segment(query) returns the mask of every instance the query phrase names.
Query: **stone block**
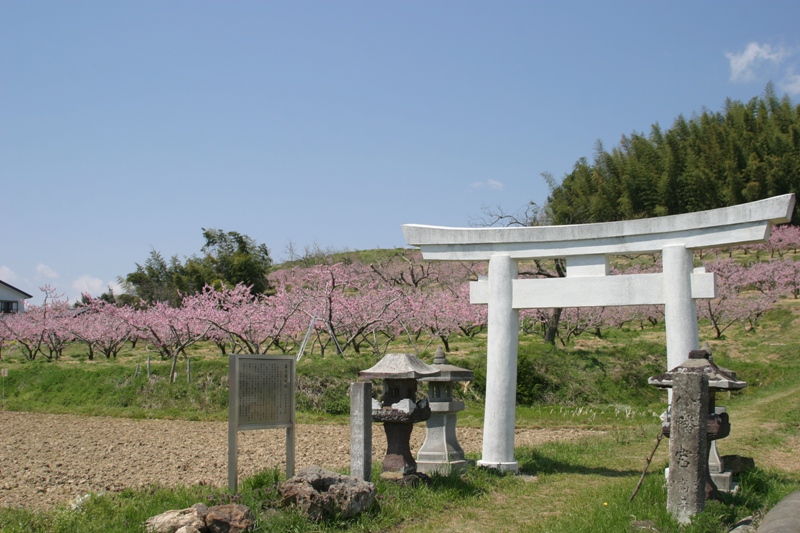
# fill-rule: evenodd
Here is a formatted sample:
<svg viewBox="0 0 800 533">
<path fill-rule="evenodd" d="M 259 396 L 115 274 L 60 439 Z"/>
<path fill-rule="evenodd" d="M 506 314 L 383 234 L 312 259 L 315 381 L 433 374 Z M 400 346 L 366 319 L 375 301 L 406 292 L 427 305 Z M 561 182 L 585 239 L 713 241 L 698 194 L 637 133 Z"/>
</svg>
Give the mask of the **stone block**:
<svg viewBox="0 0 800 533">
<path fill-rule="evenodd" d="M 691 517 L 704 509 L 705 501 L 705 491 L 708 465 L 707 459 L 708 380 L 703 374 L 693 373 L 677 373 L 674 377 L 671 423 L 670 450 L 670 465 L 668 477 L 667 509 L 679 523 L 686 524 L 690 523 Z"/>
<path fill-rule="evenodd" d="M 349 518 L 369 508 L 374 502 L 377 491 L 373 483 L 326 470 L 316 466 L 312 466 L 303 469 L 295 476 L 282 484 L 279 489 L 284 505 L 294 505 L 306 515 L 311 520 L 317 521 L 336 516 L 343 518 Z"/>
</svg>

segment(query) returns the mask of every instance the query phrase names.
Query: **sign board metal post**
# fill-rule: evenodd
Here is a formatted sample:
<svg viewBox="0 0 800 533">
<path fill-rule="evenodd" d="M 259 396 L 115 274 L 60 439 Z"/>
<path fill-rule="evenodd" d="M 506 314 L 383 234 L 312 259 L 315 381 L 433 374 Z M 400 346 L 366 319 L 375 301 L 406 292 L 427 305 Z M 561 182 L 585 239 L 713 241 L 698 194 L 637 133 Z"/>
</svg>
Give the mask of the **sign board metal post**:
<svg viewBox="0 0 800 533">
<path fill-rule="evenodd" d="M 294 476 L 295 456 L 295 359 L 291 356 L 283 356 L 244 354 L 230 354 L 229 359 L 229 419 L 228 442 L 228 485 L 231 492 L 236 492 L 238 487 L 238 432 L 252 430 L 286 428 L 286 478 Z"/>
<path fill-rule="evenodd" d="M 2 401 L 3 411 L 5 411 L 5 402 L 4 385 L 4 381 L 5 379 L 8 375 L 8 370 L 7 368 L 4 368 L 0 369 L 0 376 L 2 376 Z"/>
</svg>

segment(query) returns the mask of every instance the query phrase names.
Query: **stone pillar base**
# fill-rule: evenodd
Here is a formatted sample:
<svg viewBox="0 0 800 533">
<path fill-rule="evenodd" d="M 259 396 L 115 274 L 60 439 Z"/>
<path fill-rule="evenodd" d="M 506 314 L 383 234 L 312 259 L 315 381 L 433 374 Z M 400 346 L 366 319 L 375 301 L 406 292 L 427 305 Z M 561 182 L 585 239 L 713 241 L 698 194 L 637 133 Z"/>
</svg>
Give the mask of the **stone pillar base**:
<svg viewBox="0 0 800 533">
<path fill-rule="evenodd" d="M 724 492 L 732 492 L 736 484 L 733 481 L 733 473 L 730 471 L 724 471 L 726 472 L 714 473 L 710 473 L 712 480 L 716 486 L 719 491 Z"/>
<path fill-rule="evenodd" d="M 518 462 L 514 461 L 510 462 L 493 462 L 489 461 L 479 460 L 476 464 L 481 467 L 492 468 L 497 469 L 503 472 L 510 472 L 516 474 L 519 472 L 519 467 Z"/>
<path fill-rule="evenodd" d="M 434 474 L 446 475 L 453 474 L 461 474 L 465 472 L 470 463 L 470 461 L 462 459 L 448 462 L 431 461 L 431 462 L 417 460 L 417 471 L 431 475 Z"/>
</svg>

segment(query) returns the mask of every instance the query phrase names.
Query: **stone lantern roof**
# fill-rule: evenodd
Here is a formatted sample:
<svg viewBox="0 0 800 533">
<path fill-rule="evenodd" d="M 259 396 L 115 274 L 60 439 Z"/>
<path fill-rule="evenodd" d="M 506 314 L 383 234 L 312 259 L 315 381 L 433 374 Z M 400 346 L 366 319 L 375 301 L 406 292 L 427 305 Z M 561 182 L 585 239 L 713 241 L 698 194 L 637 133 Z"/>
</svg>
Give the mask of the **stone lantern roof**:
<svg viewBox="0 0 800 533">
<path fill-rule="evenodd" d="M 704 349 L 690 351 L 689 358 L 680 365 L 663 374 L 649 378 L 648 383 L 661 388 L 672 388 L 673 384 L 673 378 L 676 374 L 683 373 L 701 373 L 706 375 L 708 379 L 709 390 L 738 390 L 746 387 L 747 383 L 743 381 L 737 380 L 735 372 L 719 367 L 712 361 L 710 351 Z"/>
<path fill-rule="evenodd" d="M 470 370 L 452 365 L 448 364 L 446 358 L 444 350 L 439 346 L 435 354 L 432 367 L 440 371 L 439 375 L 420 378 L 419 381 L 424 382 L 470 382 L 474 380 L 474 372 Z"/>
<path fill-rule="evenodd" d="M 359 372 L 360 377 L 366 379 L 411 379 L 418 380 L 427 377 L 438 376 L 441 371 L 428 365 L 422 361 L 415 354 L 386 354 L 377 364 L 370 368 Z"/>
</svg>

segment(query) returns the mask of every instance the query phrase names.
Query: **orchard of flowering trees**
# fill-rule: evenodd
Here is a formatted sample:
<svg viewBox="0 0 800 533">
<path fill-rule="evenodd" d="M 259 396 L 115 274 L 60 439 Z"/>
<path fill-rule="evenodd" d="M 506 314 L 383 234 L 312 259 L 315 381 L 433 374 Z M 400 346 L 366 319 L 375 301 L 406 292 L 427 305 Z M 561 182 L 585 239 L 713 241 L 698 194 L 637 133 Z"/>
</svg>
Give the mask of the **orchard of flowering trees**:
<svg viewBox="0 0 800 533">
<path fill-rule="evenodd" d="M 103 300 L 86 298 L 84 307 L 70 308 L 51 287 L 42 287 L 46 297 L 42 306 L 29 306 L 24 314 L 0 315 L 0 355 L 12 348 L 31 360 L 38 358 L 58 359 L 68 344 L 83 345 L 90 360 L 98 354 L 112 359 L 126 343 L 137 343 L 174 364 L 189 346 L 200 341 L 214 342 L 222 354 L 275 352 L 297 354 L 303 345 L 307 353 L 327 354 L 349 350 L 383 355 L 392 343 L 401 342 L 419 352 L 438 342 L 448 349 L 452 336 L 474 336 L 486 330 L 486 306 L 470 305 L 468 282 L 485 273 L 485 263 L 422 262 L 419 252 L 404 250 L 369 263 L 356 261 L 278 269 L 268 276 L 273 294 L 255 294 L 242 283 L 231 288 L 207 288 L 195 294 L 182 295 L 180 306 L 172 307 L 165 302 L 142 305 L 113 305 Z M 800 245 L 800 227 L 784 226 L 775 228 L 768 244 L 695 255 L 708 271 L 717 273 L 718 298 L 698 301 L 698 317 L 710 324 L 717 338 L 735 324 L 752 329 L 767 310 L 780 298 L 797 298 L 800 293 L 800 263 L 793 259 Z M 664 315 L 662 306 L 559 309 L 555 336 L 563 344 L 584 333 L 599 336 L 610 328 L 629 327 L 643 328 L 660 322 Z M 521 333 L 545 337 L 553 322 L 553 310 L 526 310 L 521 313 Z M 659 256 L 622 259 L 613 274 L 660 271 Z M 520 267 L 522 275 L 537 276 L 558 275 L 542 263 Z"/>
</svg>

